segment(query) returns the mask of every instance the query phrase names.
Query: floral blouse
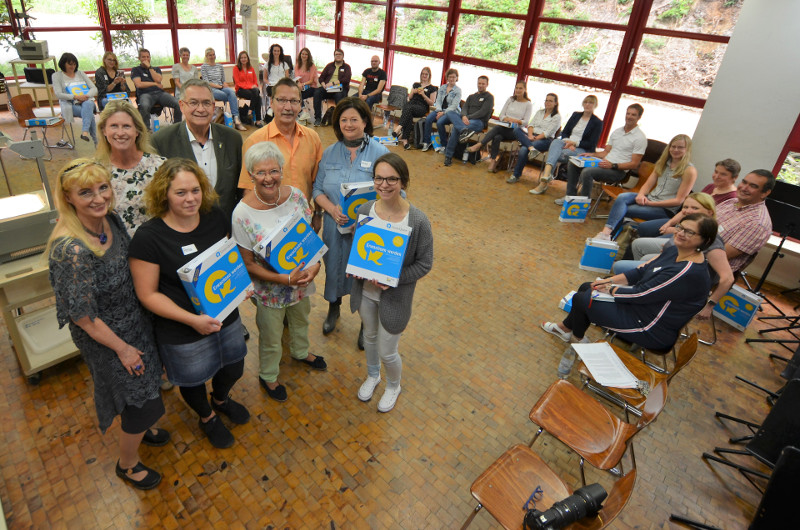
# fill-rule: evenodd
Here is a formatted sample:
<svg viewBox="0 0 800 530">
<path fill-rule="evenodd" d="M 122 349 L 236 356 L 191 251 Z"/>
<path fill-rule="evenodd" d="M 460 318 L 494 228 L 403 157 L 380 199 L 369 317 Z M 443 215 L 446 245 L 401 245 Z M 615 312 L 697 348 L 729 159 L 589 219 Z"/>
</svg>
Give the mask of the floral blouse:
<svg viewBox="0 0 800 530">
<path fill-rule="evenodd" d="M 116 203 L 115 210 L 122 219 L 128 234 L 132 237 L 138 227 L 148 220 L 143 199 L 143 191 L 152 178 L 158 168 L 167 160 L 163 157 L 148 153 L 143 153 L 141 160 L 133 169 L 122 169 L 111 166 L 111 184 L 114 192 Z"/>
</svg>

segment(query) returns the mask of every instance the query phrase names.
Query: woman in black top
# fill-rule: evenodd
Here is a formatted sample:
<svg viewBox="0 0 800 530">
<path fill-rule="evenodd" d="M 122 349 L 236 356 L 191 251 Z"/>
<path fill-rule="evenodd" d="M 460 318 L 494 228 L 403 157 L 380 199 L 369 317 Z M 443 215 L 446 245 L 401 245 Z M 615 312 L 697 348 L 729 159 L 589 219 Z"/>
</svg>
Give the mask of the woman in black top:
<svg viewBox="0 0 800 530">
<path fill-rule="evenodd" d="M 129 89 L 125 78 L 124 71 L 119 68 L 117 56 L 112 52 L 108 51 L 104 53 L 102 60 L 103 65 L 95 71 L 95 84 L 98 90 L 98 98 L 99 108 L 101 113 L 107 103 L 109 93 L 123 93 L 129 96 Z"/>
<path fill-rule="evenodd" d="M 406 150 L 411 149 L 408 140 L 413 127 L 413 118 L 422 117 L 428 114 L 431 105 L 435 104 L 437 93 L 437 87 L 431 83 L 432 74 L 430 68 L 426 66 L 422 70 L 420 76 L 420 82 L 413 84 L 412 89 L 408 95 L 408 102 L 404 105 L 399 119 L 398 124 L 392 132 L 393 136 L 400 138 L 401 143 Z"/>
<path fill-rule="evenodd" d="M 214 446 L 220 448 L 230 447 L 235 440 L 213 411 L 224 413 L 234 424 L 246 424 L 251 416 L 246 408 L 230 398 L 229 391 L 242 375 L 247 350 L 237 309 L 221 322 L 211 316 L 196 313 L 177 273 L 178 269 L 230 233 L 230 219 L 214 204 L 217 196 L 204 173 L 193 160 L 174 158 L 164 162 L 144 192 L 147 209 L 152 218 L 138 229 L 130 245 L 129 260 L 137 295 L 144 306 L 155 314 L 155 332 L 169 381 L 178 386 L 185 401 L 200 417 L 199 425 Z M 205 382 L 212 379 L 211 404 L 207 398 Z"/>
</svg>

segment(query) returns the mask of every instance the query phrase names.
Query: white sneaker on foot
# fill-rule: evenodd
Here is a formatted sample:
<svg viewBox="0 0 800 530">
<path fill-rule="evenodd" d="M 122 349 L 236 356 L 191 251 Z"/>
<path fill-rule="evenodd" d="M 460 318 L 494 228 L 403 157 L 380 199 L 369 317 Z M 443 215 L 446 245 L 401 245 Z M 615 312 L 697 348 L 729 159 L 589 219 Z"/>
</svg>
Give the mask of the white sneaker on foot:
<svg viewBox="0 0 800 530">
<path fill-rule="evenodd" d="M 401 387 L 399 385 L 395 388 L 387 387 L 377 406 L 377 410 L 384 413 L 392 410 L 395 405 L 398 396 L 401 391 Z"/>
<path fill-rule="evenodd" d="M 594 238 L 594 239 L 599 240 L 610 241 L 611 239 L 610 235 L 606 234 L 603 232 L 599 232 Z"/>
<path fill-rule="evenodd" d="M 564 204 L 565 200 L 565 198 L 563 197 L 554 200 L 554 204 L 555 204 L 560 206 Z"/>
<path fill-rule="evenodd" d="M 369 401 L 371 398 L 377 385 L 381 382 L 381 376 L 375 377 L 368 376 L 359 389 L 358 394 L 358 398 L 362 401 Z"/>
</svg>

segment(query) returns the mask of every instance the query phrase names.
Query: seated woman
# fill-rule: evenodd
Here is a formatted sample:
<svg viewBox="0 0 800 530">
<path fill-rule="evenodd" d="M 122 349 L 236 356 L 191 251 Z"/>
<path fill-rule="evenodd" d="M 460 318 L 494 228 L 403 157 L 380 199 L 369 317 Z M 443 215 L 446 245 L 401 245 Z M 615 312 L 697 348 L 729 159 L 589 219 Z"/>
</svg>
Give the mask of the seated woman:
<svg viewBox="0 0 800 530">
<path fill-rule="evenodd" d="M 123 70 L 119 69 L 117 56 L 112 52 L 108 50 L 103 56 L 102 61 L 103 65 L 95 71 L 95 81 L 98 91 L 99 110 L 102 111 L 107 103 L 109 93 L 119 93 L 130 94 Z"/>
<path fill-rule="evenodd" d="M 705 186 L 701 191 L 710 195 L 714 198 L 715 203 L 718 205 L 727 200 L 737 197 L 737 190 L 736 181 L 741 170 L 741 165 L 735 160 L 728 158 L 716 163 L 714 172 L 712 175 L 712 182 Z"/>
<path fill-rule="evenodd" d="M 565 125 L 559 138 L 554 139 L 549 146 L 546 163 L 540 176 L 539 185 L 529 192 L 536 195 L 544 193 L 551 178 L 551 174 L 555 165 L 560 162 L 566 162 L 570 156 L 574 156 L 588 152 L 595 152 L 603 126 L 602 120 L 593 114 L 598 103 L 597 96 L 589 95 L 582 100 L 583 112 L 574 112 Z"/>
<path fill-rule="evenodd" d="M 279 402 L 287 401 L 287 388 L 278 381 L 280 360 L 282 355 L 282 335 L 286 318 L 289 334 L 288 340 L 291 359 L 302 362 L 313 369 L 322 371 L 328 369 L 323 357 L 309 352 L 308 328 L 311 305 L 310 296 L 315 293 L 314 279 L 321 268 L 321 262 L 306 268 L 298 266 L 288 274 L 279 273 L 251 249 L 288 217 L 298 213 L 310 224 L 312 219 L 311 209 L 301 190 L 282 183 L 285 160 L 277 145 L 271 142 L 258 142 L 248 149 L 243 161 L 253 183 L 253 192 L 246 195 L 233 211 L 232 233 L 254 285 L 254 293 L 251 299 L 256 307 L 256 321 L 259 331 L 259 382 L 269 397 Z"/>
<path fill-rule="evenodd" d="M 231 114 L 233 118 L 235 128 L 240 131 L 245 131 L 246 129 L 242 124 L 239 115 L 238 100 L 233 89 L 226 85 L 224 67 L 215 62 L 216 55 L 213 48 L 207 48 L 205 52 L 205 61 L 201 68 L 201 77 L 209 83 L 215 100 L 228 102 Z"/>
<path fill-rule="evenodd" d="M 318 79 L 319 75 L 309 48 L 302 48 L 297 57 L 297 66 L 295 70 L 295 76 L 300 78 L 297 82 L 301 90 L 301 98 L 303 101 L 303 111 L 298 119 L 313 123 L 314 119 L 313 110 L 313 98 L 315 90 L 319 85 Z"/>
<path fill-rule="evenodd" d="M 670 218 L 692 190 L 697 177 L 697 172 L 691 161 L 691 137 L 680 133 L 672 139 L 655 164 L 653 171 L 637 193 L 629 192 L 620 194 L 615 201 L 603 230 L 594 237 L 598 239 L 610 240 L 612 234 L 619 228 L 625 217 L 631 217 L 649 220 Z"/>
<path fill-rule="evenodd" d="M 558 96 L 553 93 L 548 93 L 545 102 L 545 107 L 539 110 L 532 118 L 526 130 L 522 128 L 514 130 L 514 137 L 519 141 L 521 146 L 518 155 L 518 160 L 511 177 L 506 180 L 507 183 L 517 183 L 529 158 L 529 152 L 533 151 L 534 156 L 540 152 L 547 152 L 555 135 L 561 127 L 561 118 L 558 107 Z"/>
<path fill-rule="evenodd" d="M 195 79 L 200 77 L 200 73 L 195 66 L 189 63 L 191 54 L 189 49 L 186 47 L 181 47 L 179 51 L 180 62 L 172 66 L 172 78 L 175 85 L 175 98 L 179 100 L 182 98 L 180 96 L 183 83 L 191 79 Z"/>
<path fill-rule="evenodd" d="M 75 115 L 80 115 L 82 122 L 82 130 L 80 138 L 88 142 L 90 138 L 97 145 L 97 134 L 94 113 L 96 109 L 94 99 L 98 93 L 96 85 L 92 82 L 86 74 L 78 69 L 78 59 L 72 53 L 64 53 L 59 60 L 58 65 L 61 71 L 57 72 L 53 75 L 53 91 L 61 107 L 61 112 L 65 122 L 72 123 Z"/>
<path fill-rule="evenodd" d="M 467 149 L 471 152 L 477 152 L 485 145 L 490 145 L 489 157 L 491 158 L 487 170 L 495 174 L 500 145 L 502 141 L 515 140 L 515 133 L 529 121 L 532 111 L 532 105 L 527 93 L 525 83 L 519 80 L 515 85 L 514 94 L 505 103 L 499 115 L 499 120 L 517 127 L 493 126 L 481 140 Z M 560 117 L 559 122 L 550 136 L 554 135 L 560 124 Z M 552 108 L 549 114 L 552 118 Z"/>
<path fill-rule="evenodd" d="M 702 213 L 714 217 L 715 215 L 715 201 L 709 194 L 701 192 L 698 192 L 689 194 L 683 203 L 680 210 L 672 218 L 665 222 L 664 219 L 658 219 L 642 222 L 635 224 L 638 234 L 638 238 L 633 242 L 654 238 L 658 239 L 663 238 L 671 238 L 675 231 L 674 227 L 687 215 L 693 213 Z M 644 254 L 660 252 L 661 247 L 663 247 L 664 241 L 661 241 L 659 246 L 655 249 L 651 246 L 655 243 L 650 243 L 649 251 Z"/>
<path fill-rule="evenodd" d="M 399 120 L 397 125 L 392 132 L 393 136 L 399 138 L 400 142 L 406 150 L 410 149 L 409 139 L 413 128 L 414 118 L 425 116 L 429 112 L 430 106 L 435 104 L 438 90 L 436 86 L 431 83 L 432 79 L 431 69 L 425 65 L 420 74 L 420 81 L 413 84 L 407 98 L 407 103 L 403 106 Z"/>
<path fill-rule="evenodd" d="M 720 235 L 720 229 L 713 243 L 703 251 L 710 269 L 711 282 L 713 289 L 707 304 L 696 318 L 704 319 L 708 318 L 721 297 L 725 295 L 733 284 L 735 280 L 733 271 L 728 260 L 725 250 L 725 244 Z M 612 268 L 612 274 L 623 273 L 639 266 L 655 258 L 663 249 L 673 245 L 674 228 L 670 228 L 670 233 L 669 237 L 653 238 L 639 238 L 631 244 L 633 260 L 618 260 Z M 685 202 L 682 211 L 681 220 L 688 215 L 695 213 L 716 218 L 716 212 L 713 201 L 710 195 L 703 193 L 691 194 Z"/>
<path fill-rule="evenodd" d="M 244 360 L 247 350 L 237 308 L 222 321 L 205 314 L 197 314 L 176 270 L 230 234 L 230 220 L 215 204 L 217 196 L 206 175 L 194 161 L 180 158 L 173 158 L 166 161 L 156 172 L 145 191 L 147 210 L 152 217 L 136 231 L 129 248 L 129 265 L 136 293 L 143 306 L 154 314 L 155 332 L 159 352 L 170 382 L 180 388 L 180 392 L 187 404 L 199 417 L 199 426 L 215 448 L 227 448 L 233 445 L 234 437 L 215 412 L 224 413 L 233 424 L 247 424 L 250 419 L 249 411 L 230 396 L 231 389 L 243 374 Z M 211 380 L 211 403 L 206 388 L 207 380 Z"/>
<path fill-rule="evenodd" d="M 649 349 L 667 349 L 674 345 L 683 326 L 705 306 L 710 286 L 708 267 L 702 252 L 716 239 L 718 225 L 714 219 L 700 214 L 693 214 L 685 218 L 677 227 L 674 246 L 666 249 L 654 260 L 628 272 L 582 285 L 573 297 L 570 313 L 561 323 L 543 322 L 541 328 L 566 342 L 575 339 L 579 342 L 589 342 L 585 334 L 590 324 L 594 323 L 616 333 L 620 338 Z M 610 294 L 614 301 L 602 301 L 596 298 L 596 292 Z"/>
<path fill-rule="evenodd" d="M 233 70 L 233 76 L 236 95 L 241 98 L 248 100 L 253 113 L 253 124 L 257 127 L 262 127 L 264 124 L 262 120 L 261 97 L 258 84 L 258 78 L 254 68 L 251 64 L 249 54 L 245 51 L 241 51 L 237 58 L 237 62 Z"/>
</svg>

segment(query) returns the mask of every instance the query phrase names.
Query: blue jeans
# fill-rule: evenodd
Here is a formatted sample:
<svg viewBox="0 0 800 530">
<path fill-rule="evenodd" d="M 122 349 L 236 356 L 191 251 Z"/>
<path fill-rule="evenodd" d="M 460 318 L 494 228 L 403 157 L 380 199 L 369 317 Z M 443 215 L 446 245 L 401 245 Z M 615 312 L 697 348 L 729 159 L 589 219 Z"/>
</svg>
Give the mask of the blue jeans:
<svg viewBox="0 0 800 530">
<path fill-rule="evenodd" d="M 91 136 L 96 142 L 97 136 L 94 114 L 95 106 L 93 100 L 88 100 L 81 103 L 72 102 L 73 112 L 73 116 L 80 116 L 82 121 L 82 132 L 89 132 Z"/>
<path fill-rule="evenodd" d="M 452 126 L 451 134 L 448 139 L 442 138 L 442 142 L 446 145 L 445 153 L 445 157 L 452 157 L 459 142 L 459 136 L 466 128 L 478 132 L 483 131 L 484 125 L 482 121 L 473 119 L 469 120 L 469 124 L 465 125 L 460 114 L 454 111 L 448 111 L 445 116 L 449 119 Z"/>
<path fill-rule="evenodd" d="M 227 101 L 229 105 L 231 113 L 234 118 L 238 118 L 239 114 L 238 103 L 237 97 L 233 89 L 229 87 L 224 87 L 221 89 L 212 88 L 212 93 L 215 100 L 220 101 Z"/>
<path fill-rule="evenodd" d="M 150 118 L 151 110 L 155 104 L 159 104 L 163 107 L 168 107 L 173 109 L 174 113 L 174 122 L 177 123 L 182 120 L 182 114 L 177 99 L 162 90 L 137 95 L 137 103 L 140 114 L 145 124 L 146 128 L 150 128 L 151 123 Z"/>
<path fill-rule="evenodd" d="M 431 144 L 432 127 L 434 122 L 436 122 L 439 135 L 443 144 L 446 144 L 447 140 L 447 131 L 444 129 L 446 124 L 451 123 L 446 112 L 438 120 L 437 117 L 438 111 L 433 110 L 426 118 L 423 133 L 423 143 Z"/>
<path fill-rule="evenodd" d="M 539 152 L 543 152 L 548 151 L 554 139 L 547 138 L 534 141 L 529 140 L 526 132 L 519 128 L 515 128 L 514 133 L 515 139 L 519 141 L 521 145 L 521 147 L 518 153 L 518 159 L 513 172 L 513 176 L 520 177 L 525 166 L 528 160 L 528 153 L 531 147 L 532 148 Z"/>
<path fill-rule="evenodd" d="M 331 99 L 337 104 L 347 96 L 348 88 L 343 87 L 342 91 L 330 93 L 323 87 L 321 86 L 315 89 L 313 99 L 313 104 L 315 121 L 322 120 L 322 103 L 324 100 Z"/>
<path fill-rule="evenodd" d="M 613 233 L 620 225 L 625 217 L 639 218 L 647 220 L 669 219 L 672 213 L 662 207 L 644 206 L 634 203 L 638 194 L 633 192 L 627 192 L 619 195 L 615 201 L 610 212 L 605 226 L 611 229 Z"/>
<path fill-rule="evenodd" d="M 366 98 L 366 102 L 371 111 L 373 106 L 376 103 L 380 103 L 382 100 L 382 94 L 378 94 L 376 95 L 369 96 Z"/>
<path fill-rule="evenodd" d="M 587 151 L 577 146 L 574 149 L 570 150 L 564 148 L 565 143 L 563 139 L 557 138 L 550 143 L 546 163 L 554 167 L 559 162 L 566 162 L 570 156 L 576 156 L 584 153 Z"/>
</svg>

